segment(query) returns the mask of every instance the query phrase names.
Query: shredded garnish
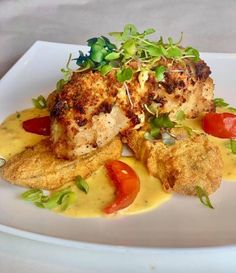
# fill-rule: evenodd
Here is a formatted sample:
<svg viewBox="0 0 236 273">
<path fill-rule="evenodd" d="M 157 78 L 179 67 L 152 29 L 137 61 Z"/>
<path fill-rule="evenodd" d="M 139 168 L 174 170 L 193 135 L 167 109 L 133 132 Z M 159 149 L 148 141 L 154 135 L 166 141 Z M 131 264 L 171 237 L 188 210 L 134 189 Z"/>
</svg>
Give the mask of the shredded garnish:
<svg viewBox="0 0 236 273">
<path fill-rule="evenodd" d="M 77 176 L 75 180 L 76 185 L 78 188 L 79 189 L 87 194 L 89 191 L 89 186 L 87 182 L 80 176 Z"/>
<path fill-rule="evenodd" d="M 129 89 L 126 83 L 124 83 L 124 85 L 126 92 L 127 97 L 131 106 L 131 108 L 133 108 L 133 104 L 129 90 Z"/>
<path fill-rule="evenodd" d="M 197 195 L 199 198 L 202 204 L 209 208 L 214 209 L 214 207 L 213 207 L 206 191 L 199 186 L 197 186 L 195 187 Z"/>
</svg>

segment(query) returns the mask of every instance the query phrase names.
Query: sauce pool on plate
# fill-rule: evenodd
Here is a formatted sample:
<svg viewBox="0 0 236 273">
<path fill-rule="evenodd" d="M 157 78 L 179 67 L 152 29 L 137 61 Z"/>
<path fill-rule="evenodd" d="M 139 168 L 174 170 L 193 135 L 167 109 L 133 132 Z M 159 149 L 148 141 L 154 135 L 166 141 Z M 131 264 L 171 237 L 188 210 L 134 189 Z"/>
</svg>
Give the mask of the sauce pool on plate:
<svg viewBox="0 0 236 273">
<path fill-rule="evenodd" d="M 103 209 L 115 199 L 115 188 L 109 180 L 104 167 L 102 167 L 91 175 L 86 181 L 89 185 L 89 193 L 87 194 L 81 191 L 72 183 L 72 188 L 78 198 L 78 202 L 73 206 L 62 212 L 56 209 L 53 211 L 72 217 L 96 217 L 104 215 Z M 23 121 L 37 117 L 45 116 L 48 114 L 46 110 L 32 108 L 10 115 L 0 126 L 0 155 L 6 159 L 24 150 L 28 146 L 32 146 L 36 144 L 45 137 L 40 135 L 29 133 L 24 130 L 22 126 Z M 124 209 L 119 212 L 120 215 L 126 215 L 140 213 L 157 207 L 170 199 L 172 195 L 163 191 L 159 180 L 149 175 L 143 164 L 131 157 L 123 157 L 119 159 L 127 164 L 136 171 L 140 179 L 140 183 L 141 188 L 135 200 L 128 208 Z"/>
</svg>

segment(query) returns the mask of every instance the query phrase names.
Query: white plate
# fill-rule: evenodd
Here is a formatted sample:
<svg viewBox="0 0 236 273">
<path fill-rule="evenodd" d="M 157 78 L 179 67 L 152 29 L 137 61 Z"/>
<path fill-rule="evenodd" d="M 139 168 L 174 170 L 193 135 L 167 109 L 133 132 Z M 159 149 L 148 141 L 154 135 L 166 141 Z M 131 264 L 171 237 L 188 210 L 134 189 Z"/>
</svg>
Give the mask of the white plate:
<svg viewBox="0 0 236 273">
<path fill-rule="evenodd" d="M 125 217 L 119 217 L 112 219 L 101 218 L 93 219 L 76 219 L 63 217 L 46 210 L 38 209 L 16 197 L 24 190 L 1 180 L 0 191 L 0 230 L 6 232 L 21 236 L 44 241 L 86 248 L 108 247 L 114 250 L 121 248 L 116 246 L 156 248 L 214 247 L 236 245 L 236 220 L 235 216 L 236 206 L 236 183 L 224 182 L 219 190 L 211 197 L 215 210 L 206 209 L 196 198 L 186 197 L 175 195 L 171 200 L 155 210 L 143 214 Z M 0 121 L 13 112 L 31 106 L 31 98 L 40 94 L 47 95 L 55 86 L 56 81 L 61 78 L 60 70 L 66 63 L 69 53 L 78 56 L 78 50 L 88 50 L 81 46 L 43 42 L 39 41 L 34 44 L 26 53 L 0 81 Z M 216 89 L 216 96 L 223 97 L 235 106 L 236 79 L 235 75 L 236 67 L 236 55 L 231 54 L 205 53 L 201 55 L 211 67 Z"/>
</svg>

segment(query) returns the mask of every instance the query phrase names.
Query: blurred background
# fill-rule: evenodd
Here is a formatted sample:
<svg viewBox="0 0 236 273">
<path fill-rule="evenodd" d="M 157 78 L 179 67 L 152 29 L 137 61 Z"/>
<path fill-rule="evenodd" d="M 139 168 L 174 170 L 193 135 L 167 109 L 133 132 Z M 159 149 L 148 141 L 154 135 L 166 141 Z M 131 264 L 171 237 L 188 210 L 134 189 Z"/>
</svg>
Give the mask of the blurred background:
<svg viewBox="0 0 236 273">
<path fill-rule="evenodd" d="M 150 27 L 157 29 L 156 37 L 162 35 L 167 39 L 169 35 L 176 39 L 180 38 L 180 32 L 184 32 L 183 45 L 191 45 L 203 52 L 236 52 L 236 0 L 129 0 L 42 0 L 0 0 L 0 79 L 7 71 L 26 50 L 37 40 L 77 44 L 85 44 L 88 38 L 100 35 L 106 35 L 111 31 L 121 31 L 125 23 L 133 23 L 141 30 Z"/>
</svg>

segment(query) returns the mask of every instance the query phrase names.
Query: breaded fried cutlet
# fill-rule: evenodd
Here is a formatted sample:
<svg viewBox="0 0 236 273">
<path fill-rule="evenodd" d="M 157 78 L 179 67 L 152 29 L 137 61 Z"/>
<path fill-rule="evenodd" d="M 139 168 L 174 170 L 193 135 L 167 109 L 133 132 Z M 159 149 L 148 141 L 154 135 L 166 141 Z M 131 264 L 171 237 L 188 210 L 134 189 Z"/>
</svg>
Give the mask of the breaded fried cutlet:
<svg viewBox="0 0 236 273">
<path fill-rule="evenodd" d="M 129 66 L 133 69 L 134 73 L 132 79 L 124 83 L 120 83 L 116 78 L 116 74 L 114 69 L 104 76 L 99 72 L 90 70 L 80 73 L 74 72 L 69 82 L 65 84 L 59 92 L 55 92 L 49 96 L 48 104 L 51 120 L 51 137 L 53 150 L 58 158 L 62 158 L 73 159 L 77 157 L 91 152 L 111 141 L 116 135 L 128 129 L 142 127 L 144 120 L 145 105 L 155 104 L 159 113 L 169 112 L 171 117 L 175 115 L 177 111 L 183 110 L 188 118 L 193 118 L 204 112 L 214 111 L 213 96 L 213 91 L 214 87 L 212 79 L 209 76 L 211 72 L 205 62 L 201 60 L 197 62 L 187 59 L 183 59 L 181 63 L 171 60 L 162 60 L 156 63 L 157 66 L 163 66 L 167 67 L 162 81 L 158 81 L 155 77 L 154 70 L 147 73 L 140 72 L 136 61 L 129 62 Z"/>
<path fill-rule="evenodd" d="M 25 187 L 35 188 L 38 189 L 53 190 L 58 188 L 69 182 L 71 182 L 79 175 L 86 179 L 89 176 L 101 166 L 109 159 L 119 159 L 121 155 L 122 145 L 118 136 L 108 143 L 108 144 L 87 156 L 84 156 L 72 161 L 59 159 L 52 153 L 49 139 L 42 140 L 41 142 L 32 147 L 27 148 L 22 152 L 12 157 L 4 166 L 1 170 L 1 173 L 4 179 L 13 184 Z"/>
<path fill-rule="evenodd" d="M 177 137 L 175 144 L 168 146 L 164 144 L 161 140 L 154 141 L 144 140 L 144 131 L 133 130 L 126 134 L 126 140 L 128 145 L 133 151 L 137 159 L 141 160 L 146 166 L 150 174 L 160 179 L 164 190 L 168 192 L 174 191 L 175 192 L 186 195 L 196 195 L 196 186 L 200 186 L 202 188 L 209 194 L 211 194 L 219 188 L 222 177 L 222 170 L 223 166 L 220 152 L 218 147 L 210 143 L 206 135 L 202 134 L 194 134 L 190 137 L 186 132 L 184 135 L 182 129 L 175 128 L 175 134 Z M 180 130 L 180 134 L 178 136 L 178 130 Z"/>
</svg>

